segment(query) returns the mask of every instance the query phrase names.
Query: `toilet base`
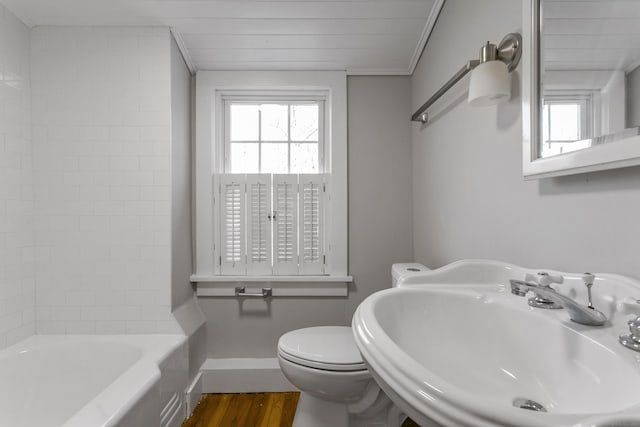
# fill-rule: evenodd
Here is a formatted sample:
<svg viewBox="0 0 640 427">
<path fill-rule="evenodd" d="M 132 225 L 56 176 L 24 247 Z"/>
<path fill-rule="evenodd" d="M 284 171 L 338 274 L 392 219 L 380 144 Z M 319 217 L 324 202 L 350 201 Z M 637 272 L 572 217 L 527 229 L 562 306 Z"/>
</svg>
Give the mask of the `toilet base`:
<svg viewBox="0 0 640 427">
<path fill-rule="evenodd" d="M 349 403 L 334 402 L 317 398 L 303 391 L 300 396 L 293 423 L 293 427 L 399 427 L 406 417 L 400 411 L 382 391 L 375 402 L 366 410 L 355 414 L 352 407 Z"/>
</svg>

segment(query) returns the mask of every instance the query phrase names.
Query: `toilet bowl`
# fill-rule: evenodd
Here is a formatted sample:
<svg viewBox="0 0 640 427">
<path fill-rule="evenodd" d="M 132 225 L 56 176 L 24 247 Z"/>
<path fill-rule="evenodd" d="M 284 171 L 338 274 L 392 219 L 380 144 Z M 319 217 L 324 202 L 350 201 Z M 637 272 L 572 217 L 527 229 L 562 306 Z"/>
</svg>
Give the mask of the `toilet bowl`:
<svg viewBox="0 0 640 427">
<path fill-rule="evenodd" d="M 399 427 L 406 418 L 378 386 L 370 375 L 355 343 L 351 327 L 339 326 L 322 326 L 295 330 L 282 335 L 278 343 L 278 360 L 283 373 L 292 384 L 302 391 L 292 427 Z M 396 285 L 398 279 L 417 270 L 428 270 L 425 266 L 418 264 L 394 264 L 392 271 L 392 287 Z"/>
<path fill-rule="evenodd" d="M 325 326 L 301 329 L 288 332 L 281 337 L 278 344 L 278 359 L 283 373 L 291 383 L 301 390 L 301 394 L 293 425 L 295 427 L 344 427 L 365 426 L 396 427 L 400 425 L 404 417 L 377 385 L 372 378 L 357 349 L 350 327 L 336 326 Z"/>
</svg>

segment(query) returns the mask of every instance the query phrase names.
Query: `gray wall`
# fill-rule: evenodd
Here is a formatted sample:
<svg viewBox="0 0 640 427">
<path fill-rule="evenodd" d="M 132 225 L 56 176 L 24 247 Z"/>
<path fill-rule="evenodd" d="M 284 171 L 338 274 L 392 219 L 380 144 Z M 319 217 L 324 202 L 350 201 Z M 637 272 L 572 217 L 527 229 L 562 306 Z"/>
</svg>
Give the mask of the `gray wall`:
<svg viewBox="0 0 640 427">
<path fill-rule="evenodd" d="M 251 300 L 241 301 L 231 298 L 199 298 L 199 304 L 207 319 L 207 358 L 236 357 L 275 357 L 278 337 L 287 331 L 304 327 L 322 325 L 349 325 L 355 308 L 367 296 L 390 285 L 390 266 L 395 261 L 412 261 L 411 216 L 410 128 L 408 124 L 410 97 L 410 79 L 406 77 L 350 77 L 348 81 L 348 97 L 349 215 L 349 272 L 355 277 L 348 298 L 275 298 L 270 302 Z"/>
<path fill-rule="evenodd" d="M 626 104 L 627 102 L 626 111 L 626 127 L 631 127 L 640 126 L 640 65 L 631 72 L 626 75 Z"/>
<path fill-rule="evenodd" d="M 191 76 L 174 39 L 171 36 L 171 183 L 172 187 L 171 196 L 171 289 L 171 304 L 174 309 L 187 301 L 194 294 L 189 279 L 192 270 L 191 185 L 192 172 L 191 165 L 191 136 L 190 132 L 191 108 Z"/>
<path fill-rule="evenodd" d="M 171 36 L 171 205 L 171 303 L 173 312 L 184 333 L 188 337 L 189 359 L 189 381 L 195 378 L 206 357 L 206 321 L 195 300 L 193 288 L 189 280 L 192 270 L 192 156 L 191 152 L 192 90 L 192 78 L 174 39 Z"/>
<path fill-rule="evenodd" d="M 409 262 L 413 260 L 411 215 L 412 211 L 411 184 L 411 137 L 409 119 L 411 114 L 409 101 L 411 96 L 409 77 L 351 76 L 348 81 L 349 231 L 349 269 L 355 280 L 350 290 L 348 306 L 350 317 L 361 302 L 370 294 L 388 287 L 391 282 L 391 264 L 398 262 Z"/>
<path fill-rule="evenodd" d="M 462 80 L 446 98 L 429 111 L 433 120 L 427 125 L 413 124 L 413 214 L 415 259 L 431 267 L 438 267 L 461 258 L 493 258 L 526 266 L 552 268 L 571 271 L 615 272 L 640 277 L 640 223 L 640 167 L 558 178 L 524 182 L 522 178 L 522 160 L 520 76 L 515 72 L 513 100 L 499 107 L 471 108 L 465 101 L 468 78 Z M 497 42 L 508 32 L 521 30 L 521 1 L 495 0 L 483 2 L 472 0 L 448 0 L 445 5 L 430 41 L 412 78 L 412 107 L 417 108 L 468 59 L 475 58 L 482 43 L 487 40 Z"/>
</svg>

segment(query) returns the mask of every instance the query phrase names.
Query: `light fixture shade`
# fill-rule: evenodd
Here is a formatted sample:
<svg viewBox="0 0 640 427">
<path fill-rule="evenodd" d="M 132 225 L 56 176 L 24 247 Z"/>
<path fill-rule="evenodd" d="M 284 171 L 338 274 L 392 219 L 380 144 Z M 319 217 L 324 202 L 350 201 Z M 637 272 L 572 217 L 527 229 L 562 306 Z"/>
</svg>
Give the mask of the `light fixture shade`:
<svg viewBox="0 0 640 427">
<path fill-rule="evenodd" d="M 495 105 L 510 99 L 511 91 L 511 83 L 507 65 L 503 62 L 499 60 L 485 62 L 480 64 L 472 71 L 469 88 L 468 101 L 472 106 L 486 106 Z"/>
</svg>

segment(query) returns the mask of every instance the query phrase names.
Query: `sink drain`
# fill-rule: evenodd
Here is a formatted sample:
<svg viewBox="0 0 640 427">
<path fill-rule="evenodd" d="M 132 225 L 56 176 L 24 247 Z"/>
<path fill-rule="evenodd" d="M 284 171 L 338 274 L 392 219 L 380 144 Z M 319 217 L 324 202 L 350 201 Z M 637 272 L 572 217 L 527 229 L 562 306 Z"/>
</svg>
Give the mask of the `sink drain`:
<svg viewBox="0 0 640 427">
<path fill-rule="evenodd" d="M 543 405 L 530 399 L 522 398 L 515 398 L 512 405 L 518 408 L 540 412 L 547 412 Z"/>
</svg>

